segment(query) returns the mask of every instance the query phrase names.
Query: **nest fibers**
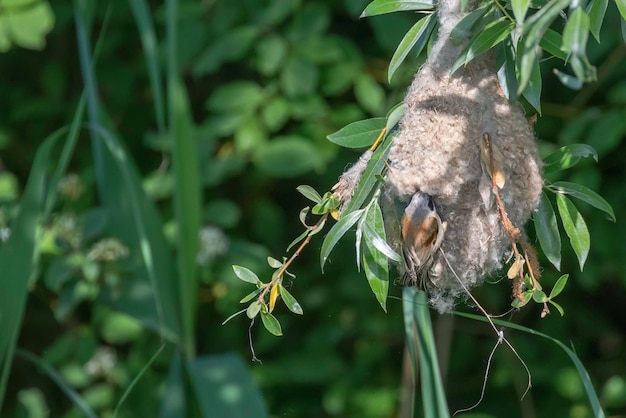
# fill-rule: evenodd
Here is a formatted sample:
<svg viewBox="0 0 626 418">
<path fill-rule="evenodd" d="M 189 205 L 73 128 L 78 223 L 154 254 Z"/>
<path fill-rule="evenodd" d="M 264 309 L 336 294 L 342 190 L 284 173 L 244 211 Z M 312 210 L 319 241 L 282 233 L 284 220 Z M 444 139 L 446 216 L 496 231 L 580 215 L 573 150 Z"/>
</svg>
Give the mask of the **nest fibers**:
<svg viewBox="0 0 626 418">
<path fill-rule="evenodd" d="M 480 142 L 486 132 L 494 146 L 502 155 L 501 167 L 505 177 L 505 184 L 499 192 L 506 211 L 514 226 L 522 227 L 538 204 L 543 182 L 541 175 L 541 162 L 532 129 L 520 108 L 509 103 L 502 93 L 491 60 L 487 57 L 480 57 L 451 76 L 449 70 L 463 46 L 453 46 L 449 41 L 449 33 L 459 19 L 457 1 L 441 0 L 439 4 L 440 27 L 439 36 L 429 59 L 418 72 L 405 98 L 407 109 L 389 153 L 390 168 L 387 178 L 387 197 L 407 203 L 415 192 L 420 191 L 431 195 L 442 210 L 441 216 L 447 225 L 441 248 L 435 255 L 429 273 L 433 285 L 429 290 L 431 304 L 442 313 L 451 310 L 455 299 L 464 293 L 459 278 L 467 288 L 481 284 L 486 276 L 503 266 L 503 262 L 511 253 L 511 242 L 502 224 L 491 188 L 491 182 L 481 165 Z M 388 227 L 388 240 L 398 250 L 400 240 L 396 227 Z M 388 209 L 385 214 L 387 220 L 396 216 Z"/>
</svg>

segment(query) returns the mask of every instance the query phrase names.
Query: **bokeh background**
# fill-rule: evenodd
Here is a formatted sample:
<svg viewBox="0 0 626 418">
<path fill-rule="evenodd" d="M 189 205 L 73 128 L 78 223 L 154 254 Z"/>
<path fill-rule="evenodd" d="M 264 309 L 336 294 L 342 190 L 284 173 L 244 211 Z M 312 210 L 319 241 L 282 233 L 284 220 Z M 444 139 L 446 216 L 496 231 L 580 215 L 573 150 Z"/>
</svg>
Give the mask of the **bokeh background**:
<svg viewBox="0 0 626 418">
<path fill-rule="evenodd" d="M 401 289 L 392 285 L 386 314 L 374 297 L 363 274 L 356 270 L 354 244 L 346 237 L 333 253 L 322 275 L 319 265 L 320 235 L 315 238 L 290 269 L 297 277 L 285 284 L 303 307 L 304 316 L 292 315 L 282 304 L 275 312 L 285 335 L 273 337 L 257 322 L 250 332 L 258 363 L 252 361 L 247 317 L 239 316 L 222 326 L 222 321 L 241 308 L 239 300 L 253 289 L 233 275 L 231 264 L 246 266 L 267 280 L 271 274 L 265 257 L 283 258 L 287 246 L 302 230 L 297 213 L 310 203 L 294 189 L 307 183 L 321 192 L 329 190 L 346 167 L 357 159 L 361 151 L 342 149 L 326 140 L 327 135 L 356 120 L 384 116 L 401 98 L 424 57 L 410 56 L 388 85 L 387 64 L 401 38 L 416 20 L 416 15 L 405 12 L 359 20 L 366 0 L 216 0 L 180 2 L 179 58 L 192 111 L 204 199 L 200 237 L 198 311 L 196 326 L 198 354 L 234 353 L 240 356 L 254 379 L 272 417 L 393 417 L 399 414 L 404 348 Z M 625 213 L 626 51 L 616 7 L 610 3 L 600 42 L 590 39 L 588 54 L 598 69 L 598 81 L 573 92 L 562 86 L 552 72 L 556 59 L 542 62 L 543 78 L 542 112 L 535 126 L 543 157 L 562 145 L 585 142 L 598 150 L 599 162 L 588 159 L 547 179 L 578 182 L 598 192 L 612 204 L 618 221 L 614 223 L 588 205 L 576 202 L 591 232 L 591 251 L 583 273 L 564 235 L 562 272 L 570 273 L 568 285 L 558 300 L 566 314 L 539 319 L 541 307 L 532 304 L 506 318 L 571 344 L 586 367 L 608 416 L 626 416 L 626 243 Z M 116 260 L 82 266 L 70 286 L 55 285 L 55 260 L 69 260 L 78 248 L 86 252 L 110 236 L 80 218 L 98 206 L 91 149 L 86 131 L 73 157 L 65 191 L 51 221 L 55 243 L 45 252 L 41 272 L 32 284 L 18 345 L 52 365 L 100 416 L 110 416 L 132 378 L 138 374 L 162 343 L 159 336 L 97 297 L 107 281 L 89 281 L 91 267 L 125 280 Z M 9 225 L 11 208 L 25 185 L 37 147 L 48 134 L 72 121 L 83 86 L 78 56 L 73 6 L 68 2 L 51 2 L 55 23 L 42 52 L 16 48 L 0 54 L 0 172 L 1 226 Z M 160 212 L 166 237 L 173 237 L 171 145 L 156 129 L 154 102 L 136 24 L 127 2 L 110 1 L 91 9 L 94 40 L 107 20 L 96 67 L 100 98 L 141 176 L 144 191 Z M 505 333 L 532 372 L 532 391 L 520 402 L 528 377 L 518 359 L 502 345 L 494 355 L 484 398 L 468 417 L 587 417 L 592 415 L 574 365 L 557 346 L 537 337 L 509 331 Z M 435 317 L 440 347 L 448 366 L 445 381 L 451 412 L 474 404 L 480 396 L 487 359 L 497 339 L 488 325 L 460 317 Z M 8 417 L 80 415 L 51 379 L 23 358 L 15 358 L 2 415 Z M 171 358 L 161 354 L 129 394 L 119 416 L 156 416 Z M 509 284 L 503 273 L 472 292 L 489 313 L 507 312 L 511 302 Z M 163 39 L 166 13 L 162 3 L 150 1 L 158 35 Z M 560 274 L 542 257 L 544 287 L 550 288 Z M 114 241 L 108 250 L 124 252 Z M 460 310 L 478 312 L 461 303 Z M 165 44 L 158 45 L 165 60 Z"/>
</svg>

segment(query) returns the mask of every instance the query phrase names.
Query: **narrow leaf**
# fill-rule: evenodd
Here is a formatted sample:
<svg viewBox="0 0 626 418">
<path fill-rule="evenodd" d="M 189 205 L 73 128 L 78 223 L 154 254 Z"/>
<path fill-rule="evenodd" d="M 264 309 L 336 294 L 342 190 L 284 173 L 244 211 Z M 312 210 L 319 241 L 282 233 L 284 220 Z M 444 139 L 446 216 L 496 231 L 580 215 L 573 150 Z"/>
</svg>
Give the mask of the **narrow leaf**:
<svg viewBox="0 0 626 418">
<path fill-rule="evenodd" d="M 583 81 L 577 77 L 562 72 L 557 69 L 553 69 L 554 73 L 562 84 L 566 87 L 572 90 L 577 91 L 581 89 L 583 84 Z"/>
<path fill-rule="evenodd" d="M 280 287 L 279 283 L 276 283 L 276 284 L 272 286 L 272 288 L 270 292 L 269 305 L 269 310 L 270 314 L 274 310 L 276 301 L 280 293 Z"/>
<path fill-rule="evenodd" d="M 234 272 L 238 278 L 248 283 L 257 284 L 261 283 L 261 281 L 256 274 L 247 268 L 236 265 L 232 266 Z"/>
<path fill-rule="evenodd" d="M 452 73 L 461 66 L 466 64 L 477 56 L 482 54 L 501 42 L 510 34 L 514 27 L 514 24 L 505 18 L 503 17 L 485 26 L 484 30 L 478 33 L 476 37 L 471 40 L 452 67 L 450 72 Z"/>
<path fill-rule="evenodd" d="M 394 252 L 384 239 L 386 238 L 382 213 L 377 201 L 370 208 L 365 219 L 365 244 L 363 247 L 363 261 L 364 271 L 369 284 L 375 296 L 382 308 L 386 311 L 386 303 L 389 285 L 389 277 L 388 254 L 394 254 L 398 262 L 402 261 L 401 257 Z"/>
<path fill-rule="evenodd" d="M 590 236 L 585 221 L 573 203 L 563 194 L 556 194 L 557 205 L 565 231 L 576 254 L 579 261 L 579 265 L 582 272 L 590 247 Z"/>
<path fill-rule="evenodd" d="M 306 237 L 309 233 L 309 230 L 305 230 L 289 244 L 286 251 L 288 252 L 297 244 L 306 238 Z"/>
<path fill-rule="evenodd" d="M 626 0 L 615 0 L 615 3 L 621 16 L 622 20 L 622 21 L 626 21 Z"/>
<path fill-rule="evenodd" d="M 373 144 L 386 124 L 386 118 L 372 118 L 351 123 L 338 131 L 327 136 L 330 141 L 338 145 L 349 148 L 360 148 L 369 146 Z"/>
<path fill-rule="evenodd" d="M 415 47 L 414 55 L 418 56 L 426 44 L 432 30 L 436 21 L 433 14 L 431 14 L 421 19 L 408 31 L 400 42 L 389 63 L 388 76 L 388 82 L 390 83 L 393 76 L 396 71 L 411 51 Z"/>
<path fill-rule="evenodd" d="M 299 303 L 287 289 L 281 284 L 280 287 L 280 293 L 283 300 L 285 304 L 291 312 L 301 315 L 304 313 L 301 306 Z"/>
<path fill-rule="evenodd" d="M 250 301 L 260 294 L 263 289 L 261 288 L 259 288 L 250 293 L 240 300 L 240 303 L 246 303 Z"/>
<path fill-rule="evenodd" d="M 363 173 L 352 198 L 347 206 L 344 210 L 350 212 L 361 207 L 366 200 L 370 197 L 373 190 L 379 183 L 378 177 L 386 167 L 386 159 L 392 143 L 392 137 L 388 135 L 383 142 L 374 152 Z"/>
<path fill-rule="evenodd" d="M 538 290 L 534 290 L 532 296 L 534 301 L 538 303 L 543 303 L 547 301 L 548 299 L 547 295 L 542 291 Z"/>
<path fill-rule="evenodd" d="M 555 214 L 551 204 L 544 192 L 542 194 L 537 210 L 533 215 L 533 219 L 537 236 L 542 249 L 549 261 L 560 271 L 561 253 L 561 240 Z"/>
<path fill-rule="evenodd" d="M 406 340 L 411 341 L 414 346 L 412 354 L 416 354 L 419 359 L 419 368 L 415 362 L 413 366 L 414 380 L 418 368 L 420 375 L 420 384 L 415 386 L 421 388 L 423 411 L 419 416 L 432 417 L 451 417 L 448 408 L 439 365 L 432 322 L 430 316 L 426 293 L 412 288 L 405 287 L 403 293 L 403 305 L 405 313 L 405 326 Z M 414 344 L 416 339 L 419 344 Z"/>
<path fill-rule="evenodd" d="M 582 7 L 578 7 L 570 15 L 563 31 L 563 43 L 562 48 L 564 51 L 580 57 L 584 56 L 586 52 L 586 47 L 589 31 L 589 17 L 585 12 Z"/>
<path fill-rule="evenodd" d="M 517 24 L 521 26 L 523 24 L 528 8 L 530 4 L 530 0 L 511 0 L 511 4 L 513 11 Z"/>
<path fill-rule="evenodd" d="M 557 303 L 552 300 L 549 300 L 548 302 L 555 307 L 561 316 L 564 316 L 564 310 L 561 305 Z"/>
<path fill-rule="evenodd" d="M 551 184 L 548 188 L 556 193 L 566 194 L 583 201 L 599 209 L 607 214 L 614 223 L 616 218 L 612 207 L 605 199 L 590 189 L 579 184 L 561 181 Z"/>
<path fill-rule="evenodd" d="M 340 218 L 340 219 L 330 230 L 323 241 L 320 252 L 320 262 L 322 270 L 331 251 L 344 234 L 360 219 L 363 214 L 364 210 L 356 210 Z"/>
<path fill-rule="evenodd" d="M 592 157 L 597 163 L 598 159 L 598 154 L 592 146 L 585 144 L 570 144 L 562 147 L 558 150 L 546 157 L 544 161 L 545 165 L 544 170 L 545 173 L 567 169 L 577 164 L 581 158 L 585 158 Z"/>
<path fill-rule="evenodd" d="M 388 258 L 394 261 L 398 262 L 402 262 L 402 257 L 390 247 L 383 237 L 382 237 L 367 223 L 365 223 L 364 232 L 365 230 L 365 240 L 370 242 L 376 249 Z"/>
<path fill-rule="evenodd" d="M 255 301 L 249 305 L 246 311 L 246 316 L 247 314 L 248 318 L 253 319 L 257 316 L 261 309 L 262 304 L 257 301 Z"/>
<path fill-rule="evenodd" d="M 305 197 L 315 203 L 319 203 L 322 201 L 322 197 L 319 194 L 313 187 L 306 185 L 300 185 L 295 189 L 299 192 Z"/>
<path fill-rule="evenodd" d="M 557 297 L 562 291 L 564 289 L 569 277 L 569 274 L 564 274 L 558 279 L 553 288 L 550 294 L 550 299 Z"/>
<path fill-rule="evenodd" d="M 524 25 L 524 36 L 520 40 L 523 46 L 517 50 L 520 57 L 519 64 L 519 82 L 518 95 L 524 90 L 530 79 L 533 69 L 535 60 L 537 59 L 535 49 L 548 28 L 564 7 L 570 3 L 570 0 L 553 0 L 544 6 L 536 13 L 527 19 Z"/>
<path fill-rule="evenodd" d="M 568 60 L 567 59 L 567 55 L 561 48 L 563 42 L 561 34 L 552 29 L 547 29 L 540 41 L 539 44 L 540 47 L 550 54 L 564 61 Z"/>
<path fill-rule="evenodd" d="M 492 10 L 493 7 L 489 4 L 484 4 L 484 5 L 472 11 L 464 16 L 456 25 L 450 33 L 450 40 L 455 45 L 459 45 L 465 41 L 472 33 L 472 29 L 477 22 L 484 25 L 484 21 L 483 16 Z M 480 26 L 478 29 L 483 30 Z M 478 32 L 479 30 L 474 31 Z"/>
<path fill-rule="evenodd" d="M 605 17 L 606 10 L 608 6 L 608 0 L 593 0 L 591 3 L 588 11 L 589 15 L 589 22 L 590 30 L 597 42 L 600 43 L 600 33 L 601 27 Z"/>
<path fill-rule="evenodd" d="M 432 10 L 434 6 L 432 1 L 426 0 L 374 0 L 366 6 L 365 10 L 361 14 L 361 18 L 401 11 L 422 10 Z"/>
<path fill-rule="evenodd" d="M 541 116 L 541 103 L 542 79 L 539 61 L 535 60 L 532 66 L 530 77 L 526 86 L 522 93 L 523 97 L 535 108 Z"/>
<path fill-rule="evenodd" d="M 399 122 L 403 116 L 408 106 L 404 103 L 400 103 L 395 106 L 388 112 L 387 117 L 386 127 L 387 135 L 394 129 Z"/>
<path fill-rule="evenodd" d="M 261 317 L 264 327 L 272 334 L 276 336 L 282 336 L 282 330 L 279 321 L 270 313 L 266 313 L 262 312 Z"/>
</svg>

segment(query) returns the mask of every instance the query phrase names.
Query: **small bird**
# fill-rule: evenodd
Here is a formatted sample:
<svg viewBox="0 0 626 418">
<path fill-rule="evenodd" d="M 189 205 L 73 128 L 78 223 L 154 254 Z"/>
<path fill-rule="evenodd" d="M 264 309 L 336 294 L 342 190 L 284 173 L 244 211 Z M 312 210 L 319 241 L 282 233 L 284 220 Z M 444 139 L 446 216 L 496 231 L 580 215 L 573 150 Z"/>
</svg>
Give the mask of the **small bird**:
<svg viewBox="0 0 626 418">
<path fill-rule="evenodd" d="M 406 283 L 418 284 L 420 288 L 424 289 L 431 283 L 427 273 L 432 263 L 433 256 L 441 244 L 444 236 L 444 225 L 431 196 L 418 190 L 412 197 L 402 216 L 401 233 L 402 247 L 406 272 L 402 281 Z"/>
</svg>

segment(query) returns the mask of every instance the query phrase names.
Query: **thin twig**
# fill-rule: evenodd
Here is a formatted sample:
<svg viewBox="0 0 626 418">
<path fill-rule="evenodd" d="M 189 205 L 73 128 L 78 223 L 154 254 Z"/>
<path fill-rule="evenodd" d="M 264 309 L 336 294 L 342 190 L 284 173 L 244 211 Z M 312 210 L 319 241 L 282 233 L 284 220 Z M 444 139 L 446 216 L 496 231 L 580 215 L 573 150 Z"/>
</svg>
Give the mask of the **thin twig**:
<svg viewBox="0 0 626 418">
<path fill-rule="evenodd" d="M 268 291 L 279 282 L 287 269 L 294 260 L 299 256 L 302 251 L 310 241 L 314 233 L 310 232 L 305 239 L 291 256 L 280 268 L 274 275 L 271 281 L 266 285 L 264 289 L 260 294 L 257 300 L 260 304 L 264 304 L 265 297 Z M 315 225 L 309 227 L 310 231 L 314 231 L 324 222 L 325 222 L 328 216 L 328 212 L 326 212 Z"/>
</svg>

